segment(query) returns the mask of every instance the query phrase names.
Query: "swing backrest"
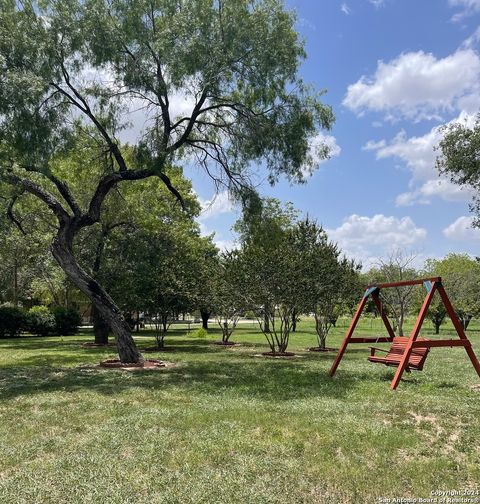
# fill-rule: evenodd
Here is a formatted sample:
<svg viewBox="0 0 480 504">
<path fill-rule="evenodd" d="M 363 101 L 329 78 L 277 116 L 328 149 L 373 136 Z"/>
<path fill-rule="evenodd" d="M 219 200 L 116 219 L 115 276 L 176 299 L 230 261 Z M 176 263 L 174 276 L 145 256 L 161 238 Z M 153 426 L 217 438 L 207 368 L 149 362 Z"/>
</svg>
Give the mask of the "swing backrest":
<svg viewBox="0 0 480 504">
<path fill-rule="evenodd" d="M 368 359 L 372 362 L 377 362 L 392 366 L 398 366 L 406 349 L 409 338 L 398 336 L 393 339 L 390 349 L 384 357 L 372 356 Z M 419 370 L 422 370 L 424 363 L 429 352 L 429 348 L 413 348 L 408 361 L 407 367 Z M 417 341 L 427 340 L 425 338 L 417 338 Z"/>
</svg>

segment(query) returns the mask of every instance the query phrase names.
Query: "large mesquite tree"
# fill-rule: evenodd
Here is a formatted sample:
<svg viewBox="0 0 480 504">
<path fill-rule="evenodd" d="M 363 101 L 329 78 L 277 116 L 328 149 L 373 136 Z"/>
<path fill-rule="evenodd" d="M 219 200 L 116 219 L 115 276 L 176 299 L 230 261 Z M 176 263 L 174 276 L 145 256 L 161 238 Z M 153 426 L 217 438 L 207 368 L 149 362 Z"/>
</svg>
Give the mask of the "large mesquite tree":
<svg viewBox="0 0 480 504">
<path fill-rule="evenodd" d="M 293 14 L 285 10 L 282 0 L 108 0 L 30 1 L 0 0 L 0 178 L 12 187 L 11 197 L 17 199 L 29 194 L 41 200 L 55 216 L 57 229 L 51 247 L 53 255 L 74 284 L 92 301 L 116 335 L 120 359 L 124 362 L 138 362 L 143 360 L 133 341 L 130 328 L 107 292 L 76 260 L 73 243 L 78 233 L 100 221 L 104 199 L 120 184 L 157 176 L 181 202 L 181 196 L 166 174 L 166 167 L 181 160 L 197 162 L 214 180 L 226 183 L 237 194 L 249 185 L 251 164 L 262 162 L 272 183 L 281 175 L 298 182 L 319 159 L 328 155 L 328 149 L 321 145 L 314 154 L 308 146 L 320 128 L 329 128 L 334 120 L 331 110 L 320 102 L 320 93 L 313 93 L 298 76 L 299 65 L 305 56 L 303 44 L 295 30 Z M 72 149 L 81 150 L 82 141 L 94 142 L 107 167 L 99 177 L 94 171 L 89 178 L 97 177 L 89 198 L 80 200 L 67 182 L 55 168 L 55 160 Z M 145 119 L 132 156 L 126 156 L 118 140 L 120 131 L 127 126 L 132 109 L 144 111 Z M 88 159 L 77 175 L 89 179 Z M 183 104 L 180 114 L 174 110 L 179 101 Z"/>
</svg>

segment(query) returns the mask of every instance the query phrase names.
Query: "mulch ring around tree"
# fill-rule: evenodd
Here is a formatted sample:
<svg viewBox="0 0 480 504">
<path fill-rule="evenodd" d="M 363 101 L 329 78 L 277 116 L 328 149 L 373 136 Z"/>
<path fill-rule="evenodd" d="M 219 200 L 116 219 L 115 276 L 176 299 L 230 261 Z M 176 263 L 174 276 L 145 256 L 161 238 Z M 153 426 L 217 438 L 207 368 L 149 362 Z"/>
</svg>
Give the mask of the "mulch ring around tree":
<svg viewBox="0 0 480 504">
<path fill-rule="evenodd" d="M 117 369 L 129 371 L 154 370 L 164 369 L 165 368 L 172 367 L 176 364 L 157 360 L 159 359 L 147 359 L 141 363 L 123 363 L 118 359 L 108 359 L 101 362 L 95 367 L 105 369 Z"/>
<path fill-rule="evenodd" d="M 338 350 L 338 349 L 326 347 L 322 349 L 323 348 L 315 347 L 311 347 L 307 349 L 310 352 L 337 352 Z"/>
<path fill-rule="evenodd" d="M 153 347 L 139 348 L 140 351 L 146 353 L 165 352 L 172 352 L 176 351 L 176 348 L 174 347 L 164 347 L 160 348 L 156 346 Z"/>
<path fill-rule="evenodd" d="M 263 352 L 260 354 L 256 354 L 252 357 L 260 357 L 278 359 L 282 359 L 286 358 L 286 359 L 303 357 L 303 356 L 296 354 L 292 352 Z"/>
<path fill-rule="evenodd" d="M 105 344 L 101 344 L 92 342 L 85 342 L 85 343 L 80 344 L 81 348 L 87 349 L 92 348 L 102 348 L 115 347 L 117 346 L 115 342 L 110 342 Z"/>
</svg>

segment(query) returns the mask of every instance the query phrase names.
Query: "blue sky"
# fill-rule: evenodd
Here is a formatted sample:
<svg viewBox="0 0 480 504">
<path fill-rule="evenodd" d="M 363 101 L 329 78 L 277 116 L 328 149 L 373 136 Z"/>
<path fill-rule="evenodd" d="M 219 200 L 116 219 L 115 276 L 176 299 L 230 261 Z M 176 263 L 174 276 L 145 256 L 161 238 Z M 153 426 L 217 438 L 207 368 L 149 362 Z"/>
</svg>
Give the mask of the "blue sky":
<svg viewBox="0 0 480 504">
<path fill-rule="evenodd" d="M 302 67 L 303 78 L 318 89 L 327 88 L 324 101 L 332 106 L 336 116 L 335 128 L 325 137 L 332 147 L 332 159 L 322 163 L 306 185 L 292 186 L 284 180 L 272 188 L 264 184 L 262 194 L 288 201 L 323 224 L 330 236 L 349 254 L 369 265 L 392 249 L 401 247 L 419 254 L 419 258 L 442 256 L 451 251 L 479 254 L 480 232 L 470 228 L 471 218 L 467 207 L 472 194 L 438 178 L 434 166 L 435 154 L 433 150 L 439 139 L 438 126 L 454 120 L 471 122 L 479 109 L 480 93 L 480 0 L 288 0 L 287 5 L 298 13 L 298 30 L 306 41 L 307 58 Z M 235 239 L 230 229 L 238 214 L 224 193 L 220 192 L 212 203 L 214 187 L 201 172 L 187 170 L 193 179 L 195 189 L 207 207 L 200 220 L 204 233 L 215 231 L 215 240 L 223 247 L 231 246 Z"/>
</svg>

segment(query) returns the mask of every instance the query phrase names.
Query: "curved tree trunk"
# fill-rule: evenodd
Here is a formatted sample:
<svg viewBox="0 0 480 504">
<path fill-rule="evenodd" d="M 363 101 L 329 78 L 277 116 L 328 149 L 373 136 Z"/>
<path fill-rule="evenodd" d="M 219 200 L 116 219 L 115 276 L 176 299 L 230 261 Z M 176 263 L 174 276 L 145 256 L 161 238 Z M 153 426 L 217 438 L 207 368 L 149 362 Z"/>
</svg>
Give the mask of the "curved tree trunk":
<svg viewBox="0 0 480 504">
<path fill-rule="evenodd" d="M 72 246 L 74 231 L 70 226 L 64 224 L 61 227 L 51 246 L 52 253 L 55 258 L 63 270 L 77 287 L 82 292 L 88 297 L 98 310 L 105 322 L 109 325 L 116 337 L 119 356 L 121 362 L 128 363 L 136 363 L 144 361 L 143 357 L 137 348 L 131 334 L 131 328 L 125 320 L 122 314 L 112 299 L 100 285 L 99 283 L 86 273 L 76 260 L 73 254 Z"/>
<path fill-rule="evenodd" d="M 104 345 L 108 344 L 108 338 L 110 330 L 109 325 L 105 321 L 97 308 L 95 304 L 92 304 L 92 310 L 93 328 L 95 339 L 96 344 Z"/>
<path fill-rule="evenodd" d="M 92 308 L 93 330 L 96 344 L 108 344 L 108 338 L 110 330 L 110 327 L 97 308 L 93 303 Z M 105 244 L 109 231 L 108 226 L 106 229 L 102 224 L 102 230 L 99 241 L 96 248 L 95 256 L 92 271 L 93 278 L 97 279 L 100 271 Z"/>
</svg>

